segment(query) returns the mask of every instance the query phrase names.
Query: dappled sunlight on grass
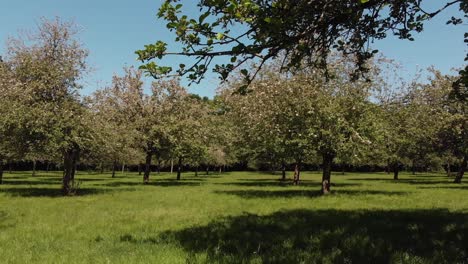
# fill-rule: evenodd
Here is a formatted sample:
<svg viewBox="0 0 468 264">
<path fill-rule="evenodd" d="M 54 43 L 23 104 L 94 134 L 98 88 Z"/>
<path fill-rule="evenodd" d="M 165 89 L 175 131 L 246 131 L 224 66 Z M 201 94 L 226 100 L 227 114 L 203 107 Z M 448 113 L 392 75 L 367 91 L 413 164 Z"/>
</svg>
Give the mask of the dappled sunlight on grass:
<svg viewBox="0 0 468 264">
<path fill-rule="evenodd" d="M 29 172 L 15 172 L 4 176 L 4 183 L 0 187 L 0 252 L 5 263 L 97 262 L 126 263 L 256 263 L 312 263 L 316 262 L 349 263 L 462 263 L 467 261 L 468 207 L 468 183 L 452 184 L 450 178 L 440 174 L 401 175 L 401 180 L 394 181 L 391 175 L 383 173 L 363 174 L 353 173 L 337 174 L 332 176 L 332 195 L 320 196 L 320 173 L 302 172 L 302 182 L 297 186 L 292 185 L 290 172 L 286 181 L 281 181 L 279 174 L 248 172 L 237 172 L 194 176 L 191 172 L 182 174 L 182 180 L 177 182 L 175 173 L 151 174 L 150 184 L 144 185 L 141 176 L 134 173 L 118 173 L 114 179 L 108 174 L 79 172 L 75 179 L 80 183 L 76 196 L 62 197 L 60 192 L 61 172 L 40 172 L 33 178 Z"/>
</svg>

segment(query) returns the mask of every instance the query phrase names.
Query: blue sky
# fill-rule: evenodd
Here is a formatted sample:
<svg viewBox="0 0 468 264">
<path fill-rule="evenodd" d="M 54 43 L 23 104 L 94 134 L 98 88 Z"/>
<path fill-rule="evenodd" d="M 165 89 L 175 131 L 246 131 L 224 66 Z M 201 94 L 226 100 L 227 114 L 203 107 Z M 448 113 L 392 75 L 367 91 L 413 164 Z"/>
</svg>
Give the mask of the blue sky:
<svg viewBox="0 0 468 264">
<path fill-rule="evenodd" d="M 4 43 L 8 36 L 15 36 L 19 30 L 25 30 L 34 28 L 41 17 L 51 18 L 57 16 L 67 19 L 73 19 L 83 30 L 80 35 L 80 39 L 90 51 L 89 62 L 94 70 L 86 77 L 83 93 L 88 94 L 98 88 L 109 84 L 114 73 L 122 73 L 122 66 L 139 65 L 134 51 L 141 48 L 146 44 L 160 40 L 169 41 L 169 47 L 178 47 L 173 41 L 173 35 L 166 30 L 164 22 L 157 20 L 156 11 L 163 0 L 140 0 L 136 1 L 124 0 L 14 0 L 0 0 L 2 10 L 0 18 L 0 41 Z M 439 16 L 427 23 L 423 33 L 416 35 L 416 41 L 412 42 L 399 40 L 392 37 L 377 42 L 373 45 L 386 56 L 401 62 L 405 69 L 401 74 L 409 78 L 419 68 L 426 68 L 432 64 L 447 74 L 452 67 L 460 67 L 465 64 L 463 60 L 468 48 L 463 42 L 463 35 L 467 30 L 467 24 L 455 27 L 444 23 L 453 15 L 459 14 L 456 6 L 447 10 Z M 202 83 L 189 87 L 192 92 L 211 97 L 214 93 L 218 82 L 215 75 L 211 74 Z M 428 10 L 435 9 L 442 1 L 428 0 Z M 177 65 L 184 62 L 183 58 L 172 57 L 169 63 Z M 189 12 L 196 15 L 197 9 L 189 8 Z M 194 0 L 185 0 L 184 2 L 194 4 Z"/>
</svg>

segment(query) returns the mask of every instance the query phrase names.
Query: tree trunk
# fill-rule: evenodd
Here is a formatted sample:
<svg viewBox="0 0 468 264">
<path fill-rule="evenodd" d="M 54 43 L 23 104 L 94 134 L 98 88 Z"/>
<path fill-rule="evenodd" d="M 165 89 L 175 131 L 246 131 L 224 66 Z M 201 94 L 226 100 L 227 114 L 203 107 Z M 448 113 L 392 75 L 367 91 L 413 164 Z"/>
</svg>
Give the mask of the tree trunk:
<svg viewBox="0 0 468 264">
<path fill-rule="evenodd" d="M 73 168 L 73 150 L 67 150 L 64 155 L 64 161 L 63 166 L 64 164 L 64 170 L 62 182 L 62 191 L 63 195 L 67 195 L 71 194 L 71 188 L 70 184 L 71 180 L 71 176 Z"/>
<path fill-rule="evenodd" d="M 300 180 L 300 161 L 296 162 L 295 166 L 293 182 L 294 185 L 298 185 Z"/>
<path fill-rule="evenodd" d="M 100 174 L 103 174 L 104 172 L 104 168 L 102 162 L 100 164 Z"/>
<path fill-rule="evenodd" d="M 447 177 L 451 177 L 451 167 L 449 166 L 451 166 L 450 162 L 447 161 Z"/>
<path fill-rule="evenodd" d="M 206 175 L 209 175 L 209 167 L 207 164 L 206 169 Z"/>
<path fill-rule="evenodd" d="M 141 166 L 142 168 L 142 164 L 140 162 L 138 165 L 138 175 L 141 175 L 142 171 Z"/>
<path fill-rule="evenodd" d="M 145 168 L 144 172 L 143 181 L 144 184 L 148 184 L 149 183 L 149 179 L 151 166 L 152 153 L 151 152 L 147 152 L 146 155 Z"/>
<path fill-rule="evenodd" d="M 115 174 L 117 163 L 115 159 L 112 164 L 112 176 L 110 177 L 115 178 Z"/>
<path fill-rule="evenodd" d="M 157 173 L 159 176 L 161 169 L 161 160 L 158 158 Z"/>
<path fill-rule="evenodd" d="M 122 169 L 121 167 L 122 175 L 126 174 L 125 173 L 125 164 L 122 164 Z"/>
<path fill-rule="evenodd" d="M 197 165 L 195 169 L 195 176 L 198 177 L 198 172 L 199 166 Z"/>
<path fill-rule="evenodd" d="M 12 172 L 12 164 L 13 163 L 9 162 L 9 174 L 13 173 Z"/>
<path fill-rule="evenodd" d="M 394 180 L 398 180 L 399 179 L 398 175 L 399 177 L 399 165 L 397 161 L 393 166 L 393 172 L 394 176 L 393 178 Z"/>
<path fill-rule="evenodd" d="M 171 159 L 171 163 L 170 172 L 172 175 L 173 171 L 173 159 Z"/>
<path fill-rule="evenodd" d="M 71 177 L 71 181 L 74 181 L 76 172 L 77 170 L 77 166 L 78 154 L 79 156 L 78 150 L 74 150 L 76 151 L 73 151 L 72 160 L 72 166 Z"/>
<path fill-rule="evenodd" d="M 2 184 L 3 180 L 3 159 L 2 161 L 0 157 L 0 184 Z"/>
<path fill-rule="evenodd" d="M 223 173 L 222 172 L 222 166 L 219 166 L 219 174 Z"/>
<path fill-rule="evenodd" d="M 462 179 L 464 175 L 465 170 L 467 166 L 467 156 L 465 156 L 462 162 L 456 177 L 454 181 L 454 183 L 461 183 Z"/>
<path fill-rule="evenodd" d="M 415 175 L 416 173 L 415 161 L 413 159 L 412 161 L 412 175 Z"/>
<path fill-rule="evenodd" d="M 180 157 L 178 158 L 177 173 L 177 180 L 180 180 L 181 178 L 182 162 L 182 158 Z"/>
<path fill-rule="evenodd" d="M 321 190 L 322 194 L 329 194 L 331 190 L 331 168 L 334 157 L 333 155 L 329 154 L 323 154 L 323 167 L 322 184 L 322 188 Z"/>
<path fill-rule="evenodd" d="M 33 164 L 32 177 L 35 177 L 36 175 L 36 160 L 33 160 Z"/>
<path fill-rule="evenodd" d="M 47 161 L 46 168 L 46 172 L 49 172 L 50 168 L 50 163 L 51 162 Z"/>
<path fill-rule="evenodd" d="M 286 180 L 286 165 L 284 161 L 283 160 L 281 169 L 282 171 L 282 175 L 281 180 L 284 181 Z"/>
</svg>

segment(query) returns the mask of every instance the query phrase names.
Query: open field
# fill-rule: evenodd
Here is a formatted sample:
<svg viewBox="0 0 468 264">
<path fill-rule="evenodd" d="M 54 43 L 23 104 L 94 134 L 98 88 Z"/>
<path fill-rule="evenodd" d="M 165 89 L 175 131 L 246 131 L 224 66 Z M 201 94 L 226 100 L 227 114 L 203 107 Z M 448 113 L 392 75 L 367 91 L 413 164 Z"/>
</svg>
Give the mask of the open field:
<svg viewBox="0 0 468 264">
<path fill-rule="evenodd" d="M 143 186 L 139 175 L 131 173 L 119 174 L 113 180 L 109 174 L 78 173 L 77 178 L 81 183 L 78 196 L 62 197 L 60 193 L 61 172 L 51 173 L 40 172 L 33 179 L 28 172 L 15 172 L 4 176 L 4 184 L 0 186 L 0 263 L 263 263 L 468 263 L 468 184 L 452 184 L 453 179 L 437 174 L 402 174 L 399 181 L 391 180 L 392 175 L 347 173 L 333 176 L 333 195 L 319 196 L 321 177 L 318 173 L 303 173 L 301 186 L 295 186 L 278 181 L 279 175 L 248 172 L 237 172 L 195 177 L 190 173 L 183 173 L 181 182 L 175 181 L 175 174 L 151 175 L 151 185 Z"/>
</svg>

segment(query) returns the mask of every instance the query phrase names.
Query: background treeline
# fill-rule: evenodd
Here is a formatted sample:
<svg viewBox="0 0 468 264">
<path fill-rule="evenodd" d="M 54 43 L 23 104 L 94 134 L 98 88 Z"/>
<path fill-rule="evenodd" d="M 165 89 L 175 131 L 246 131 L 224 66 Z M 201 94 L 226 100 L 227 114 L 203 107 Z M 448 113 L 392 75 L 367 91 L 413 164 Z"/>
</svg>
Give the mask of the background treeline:
<svg viewBox="0 0 468 264">
<path fill-rule="evenodd" d="M 264 67 L 248 88 L 243 85 L 244 76 L 242 71 L 221 87 L 213 100 L 191 94 L 175 79 L 160 80 L 145 84 L 142 70 L 126 67 L 122 76 L 114 76 L 112 83 L 88 96 L 81 96 L 82 78 L 89 69 L 87 62 L 88 52 L 78 40 L 76 26 L 57 19 L 43 21 L 35 33 L 11 39 L 7 42 L 6 53 L 0 64 L 0 181 L 4 169 L 60 169 L 64 171 L 62 187 L 64 194 L 75 193 L 75 170 L 111 170 L 113 177 L 118 170 L 135 170 L 141 172 L 144 184 L 149 182 L 151 172 L 173 168 L 179 180 L 183 170 L 201 171 L 235 169 L 281 170 L 283 180 L 287 169 L 294 169 L 294 184 L 299 183 L 301 169 L 323 169 L 322 193 L 330 192 L 332 170 L 385 170 L 393 173 L 394 179 L 398 179 L 398 172 L 403 169 L 420 171 L 445 169 L 449 175 L 457 169 L 455 182 L 461 182 L 467 162 L 467 94 L 466 81 L 457 76 L 444 75 L 435 69 L 430 69 L 427 80 L 404 81 L 393 77 L 397 66 L 384 59 L 376 59 L 366 65 L 367 71 L 356 79 L 354 67 L 356 59 L 338 54 L 331 56 L 327 71 L 307 67 L 291 72 L 281 72 L 283 60 L 276 61 Z"/>
</svg>

